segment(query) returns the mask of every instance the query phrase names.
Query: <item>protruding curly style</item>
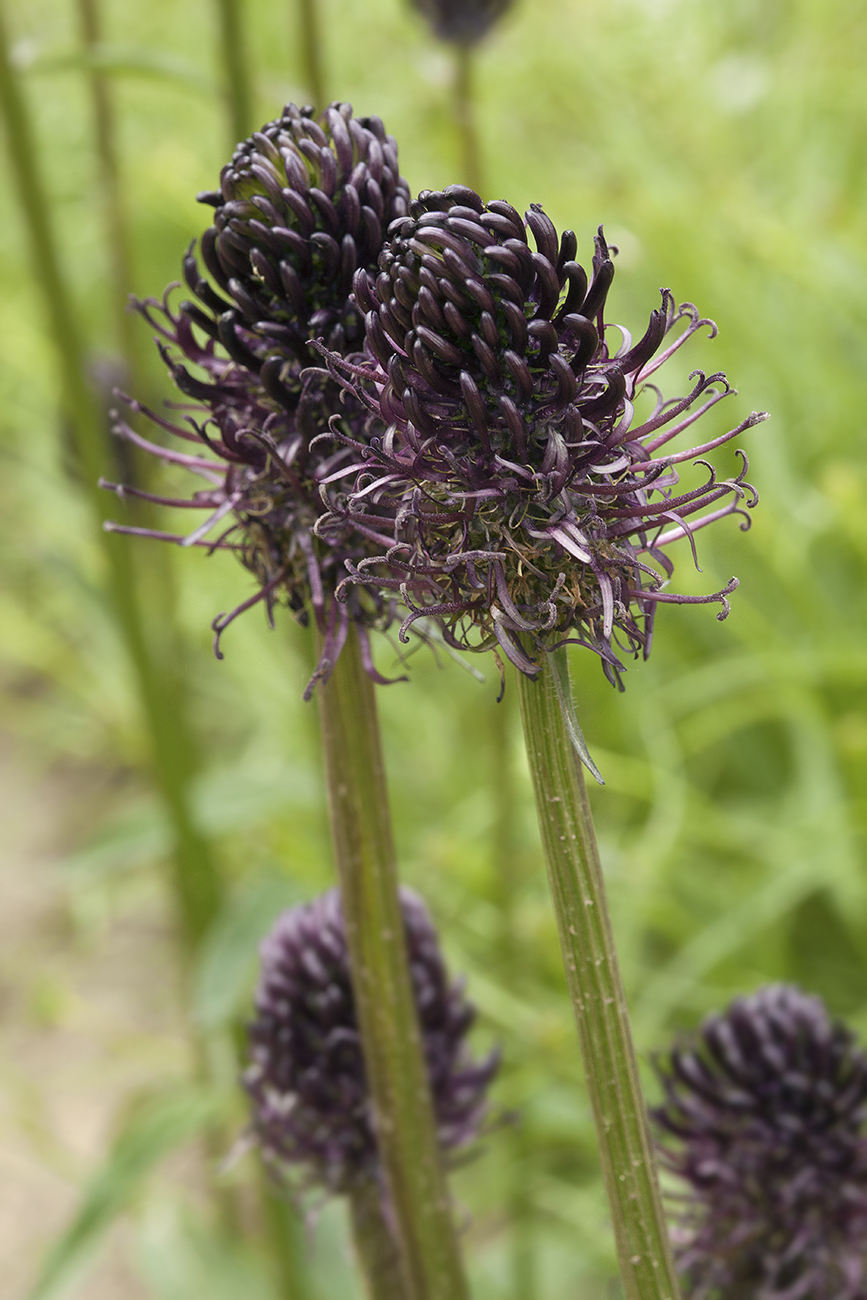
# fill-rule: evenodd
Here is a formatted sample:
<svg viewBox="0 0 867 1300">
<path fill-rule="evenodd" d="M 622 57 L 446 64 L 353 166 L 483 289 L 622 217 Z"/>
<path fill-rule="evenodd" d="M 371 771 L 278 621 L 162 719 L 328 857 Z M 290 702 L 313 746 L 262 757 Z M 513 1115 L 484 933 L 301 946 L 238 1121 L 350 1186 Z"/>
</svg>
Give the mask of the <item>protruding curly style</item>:
<svg viewBox="0 0 867 1300">
<path fill-rule="evenodd" d="M 184 277 L 198 301 L 148 300 L 136 305 L 156 332 L 161 354 L 187 403 L 185 418 L 168 419 L 127 398 L 128 407 L 178 439 L 197 444 L 191 453 L 164 447 L 141 436 L 126 419 L 117 418 L 115 431 L 166 462 L 186 467 L 208 484 L 189 499 L 151 497 L 163 505 L 205 511 L 205 523 L 186 536 L 123 528 L 211 549 L 233 549 L 258 580 L 258 591 L 233 611 L 214 620 L 215 644 L 232 619 L 255 603 L 265 600 L 269 611 L 281 597 L 303 622 L 311 609 L 324 636 L 324 652 L 313 681 L 328 678 L 353 621 L 360 628 L 367 672 L 377 680 L 365 629 L 389 624 L 395 600 L 375 597 L 340 605 L 331 598 L 348 560 L 358 564 L 389 544 L 391 520 L 383 531 L 362 523 L 333 531 L 327 548 L 312 532 L 336 471 L 355 462 L 354 452 L 327 436 L 329 419 L 336 409 L 356 440 L 366 440 L 372 420 L 367 410 L 342 394 L 323 372 L 308 369 L 318 357 L 311 340 L 326 339 L 331 350 L 348 355 L 362 344 L 363 324 L 350 294 L 355 271 L 375 266 L 387 224 L 407 211 L 408 189 L 398 172 L 396 145 L 377 118 L 354 119 L 349 104 L 333 104 L 316 122 L 310 110 L 288 105 L 282 117 L 243 142 L 222 174 L 221 191 L 200 197 L 216 206 L 215 223 L 202 237 L 202 256 L 214 283 L 203 276 L 191 248 L 184 259 Z M 135 489 L 106 483 L 121 494 L 146 495 Z"/>
<path fill-rule="evenodd" d="M 620 345 L 612 349 L 604 312 L 615 269 L 600 228 L 590 277 L 576 260 L 577 240 L 570 230 L 559 237 L 550 219 L 534 204 L 524 222 L 508 202 L 483 203 L 473 191 L 454 185 L 441 193 L 423 192 L 391 230 L 376 276 L 361 270 L 354 279 L 356 300 L 365 313 L 367 344 L 375 363 L 363 368 L 328 357 L 329 368 L 389 427 L 386 436 L 365 447 L 343 435 L 362 461 L 344 501 L 316 526 L 321 537 L 384 512 L 397 518 L 393 544 L 381 558 L 393 573 L 388 583 L 372 575 L 372 559 L 353 566 L 349 583 L 399 591 L 409 611 L 401 635 L 422 615 L 438 618 L 447 641 L 461 650 L 499 647 L 522 672 L 535 676 L 543 651 L 568 642 L 588 646 L 601 656 L 607 676 L 616 681 L 622 665 L 614 647 L 648 654 L 657 604 L 720 601 L 724 618 L 736 580 L 709 596 L 682 596 L 664 590 L 673 568 L 666 547 L 702 527 L 723 516 L 755 504 L 755 494 L 741 474 L 721 481 L 703 455 L 766 417 L 754 413 L 734 429 L 675 452 L 668 445 L 733 390 L 722 373 L 693 372 L 690 393 L 666 401 L 650 378 L 699 328 L 716 329 L 689 303 L 677 308 L 667 289 L 638 343 L 619 325 Z M 680 492 L 677 465 L 689 459 L 707 467 L 705 483 Z"/>
<path fill-rule="evenodd" d="M 457 45 L 470 46 L 482 40 L 496 23 L 511 6 L 512 0 L 412 0 L 413 6 L 429 23 L 437 37 L 446 42 Z"/>
<path fill-rule="evenodd" d="M 256 1014 L 249 1030 L 251 1064 L 243 1078 L 252 1106 L 252 1131 L 274 1176 L 306 1187 L 321 1186 L 331 1192 L 347 1192 L 360 1180 L 379 1179 L 379 1167 L 368 1088 L 350 978 L 344 925 L 338 890 L 329 891 L 307 905 L 297 906 L 284 913 L 262 946 L 262 975 L 256 999 Z M 449 982 L 434 927 L 423 901 L 410 890 L 400 890 L 412 980 L 430 1082 L 438 1139 L 444 1152 L 463 1147 L 476 1136 L 486 1110 L 486 1092 L 497 1067 L 496 1054 L 476 1063 L 469 1055 L 466 1038 L 475 1014 L 459 983 Z"/>
<path fill-rule="evenodd" d="M 867 1298 L 867 1141 L 862 1133 L 867 1105 L 867 1057 L 854 1046 L 852 1034 L 841 1024 L 831 1022 L 822 1001 L 791 986 L 774 984 L 733 1002 L 726 1011 L 707 1020 L 692 1043 L 674 1049 L 669 1059 L 657 1066 L 667 1099 L 654 1115 L 662 1134 L 662 1156 L 668 1167 L 689 1185 L 689 1196 L 677 1227 L 678 1261 L 693 1300 L 859 1300 Z"/>
</svg>

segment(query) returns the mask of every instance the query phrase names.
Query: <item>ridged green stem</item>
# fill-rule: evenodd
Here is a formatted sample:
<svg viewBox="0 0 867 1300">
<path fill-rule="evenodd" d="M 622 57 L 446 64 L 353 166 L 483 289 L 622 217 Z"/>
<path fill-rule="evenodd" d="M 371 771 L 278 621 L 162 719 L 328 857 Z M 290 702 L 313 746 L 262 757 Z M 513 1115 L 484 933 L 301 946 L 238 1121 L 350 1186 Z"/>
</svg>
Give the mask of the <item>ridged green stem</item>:
<svg viewBox="0 0 867 1300">
<path fill-rule="evenodd" d="M 476 120 L 475 89 L 475 53 L 472 46 L 461 44 L 455 46 L 454 113 L 459 138 L 461 161 L 461 176 L 463 183 L 481 195 L 483 180 Z"/>
<path fill-rule="evenodd" d="M 251 80 L 247 59 L 247 50 L 241 0 L 215 0 L 219 25 L 220 54 L 221 58 L 225 101 L 228 109 L 232 148 L 247 137 L 256 125 L 253 121 L 253 98 Z"/>
<path fill-rule="evenodd" d="M 599 1142 L 602 1167 L 611 1210 L 626 1300 L 680 1300 L 659 1189 L 655 1161 L 610 923 L 598 851 L 583 774 L 569 740 L 551 670 L 547 665 L 537 681 L 517 673 L 525 739 L 568 986 L 576 1021 Z"/>
<path fill-rule="evenodd" d="M 409 1300 L 410 1294 L 407 1287 L 402 1263 L 394 1235 L 384 1216 L 380 1189 L 375 1182 L 369 1181 L 354 1188 L 349 1197 L 354 1246 L 365 1285 L 367 1300 Z"/>
<path fill-rule="evenodd" d="M 439 1149 L 408 964 L 373 684 L 364 670 L 358 637 L 353 626 L 330 679 L 317 688 L 323 741 L 333 844 L 341 889 L 353 987 L 374 1114 L 380 1158 L 404 1271 L 408 1300 L 465 1300 L 467 1290 Z"/>
<path fill-rule="evenodd" d="M 305 87 L 317 112 L 321 113 L 326 106 L 323 50 L 322 49 L 321 29 L 316 7 L 320 0 L 297 0 L 297 11 L 302 72 Z"/>
<path fill-rule="evenodd" d="M 49 202 L 37 166 L 37 150 L 28 108 L 17 76 L 10 62 L 4 14 L 0 3 L 0 101 L 6 122 L 13 176 L 31 246 L 34 280 L 43 296 L 47 319 L 59 362 L 62 400 L 73 431 L 78 466 L 91 510 L 92 523 L 104 561 L 106 588 L 133 668 L 151 740 L 154 774 L 174 833 L 173 882 L 179 923 L 188 953 L 195 949 L 220 907 L 222 891 L 207 842 L 196 827 L 190 811 L 189 788 L 195 765 L 195 752 L 186 726 L 175 674 L 157 672 L 145 634 L 143 615 L 138 600 L 130 550 L 126 541 L 101 530 L 105 498 L 96 485 L 109 457 L 103 415 L 87 384 L 81 334 L 49 220 Z"/>
</svg>

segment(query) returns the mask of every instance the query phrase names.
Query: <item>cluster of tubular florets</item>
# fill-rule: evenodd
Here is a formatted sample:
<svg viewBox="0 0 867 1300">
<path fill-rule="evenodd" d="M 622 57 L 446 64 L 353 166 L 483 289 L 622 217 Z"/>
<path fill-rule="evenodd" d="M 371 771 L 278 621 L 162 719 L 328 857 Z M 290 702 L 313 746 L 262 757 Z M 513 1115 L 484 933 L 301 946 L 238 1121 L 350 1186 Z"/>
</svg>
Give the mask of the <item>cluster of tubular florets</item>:
<svg viewBox="0 0 867 1300">
<path fill-rule="evenodd" d="M 677 1048 L 658 1067 L 666 1098 L 654 1115 L 661 1130 L 663 1161 L 690 1189 L 677 1228 L 678 1261 L 693 1300 L 864 1300 L 867 1295 L 867 1140 L 862 1133 L 867 1107 L 867 1056 L 855 1047 L 851 1032 L 830 1020 L 822 1001 L 791 986 L 773 985 L 732 1003 L 726 1011 L 707 1020 L 693 1041 Z"/>
<path fill-rule="evenodd" d="M 500 648 L 525 674 L 539 671 L 539 653 L 568 641 L 595 649 L 613 680 L 622 666 L 615 649 L 648 652 L 657 603 L 722 602 L 737 583 L 703 598 L 663 591 L 673 569 L 665 547 L 719 517 L 756 502 L 743 474 L 721 481 L 703 455 L 765 417 L 752 415 L 727 433 L 671 453 L 667 445 L 732 390 L 723 375 L 694 372 L 689 393 L 666 401 L 650 378 L 700 328 L 716 329 L 690 303 L 677 308 L 666 289 L 643 337 L 634 344 L 621 327 L 616 351 L 609 343 L 604 311 L 615 268 L 600 228 L 590 276 L 576 260 L 577 242 L 571 230 L 561 236 L 537 204 L 522 218 L 507 202 L 484 203 L 472 190 L 456 185 L 440 193 L 424 192 L 392 227 L 376 273 L 361 269 L 354 278 L 355 299 L 364 310 L 370 364 L 365 370 L 329 355 L 327 365 L 385 426 L 384 436 L 366 446 L 342 433 L 361 463 L 335 508 L 316 527 L 321 538 L 336 537 L 352 521 L 372 527 L 383 514 L 395 518 L 393 546 L 374 559 L 349 564 L 344 596 L 356 585 L 398 593 L 408 610 L 400 636 L 421 616 L 438 620 L 449 643 L 464 649 Z M 682 492 L 676 465 L 697 460 L 707 469 L 704 483 Z M 635 420 L 634 400 L 643 388 L 656 395 L 652 412 Z"/>
<path fill-rule="evenodd" d="M 316 121 L 310 109 L 286 108 L 282 116 L 242 143 L 222 173 L 220 190 L 199 197 L 215 209 L 214 223 L 200 239 L 204 274 L 191 247 L 184 260 L 184 278 L 196 301 L 148 300 L 137 305 L 156 332 L 161 354 L 187 403 L 185 420 L 165 418 L 126 398 L 129 409 L 197 448 L 183 452 L 156 445 L 118 416 L 115 431 L 169 463 L 182 465 L 205 480 L 208 486 L 188 500 L 158 497 L 163 504 L 206 511 L 205 522 L 190 535 L 150 534 L 212 549 L 234 549 L 260 585 L 252 599 L 214 621 L 215 640 L 236 614 L 263 599 L 269 610 L 281 597 L 303 621 L 312 609 L 325 639 L 317 677 L 328 676 L 353 620 L 361 630 L 368 671 L 377 679 L 365 633 L 369 626 L 387 626 L 395 602 L 368 596 L 343 608 L 330 599 L 349 562 L 359 562 L 388 544 L 391 534 L 365 526 L 334 530 L 327 548 L 313 534 L 333 474 L 354 460 L 351 451 L 322 436 L 334 411 L 339 409 L 344 428 L 364 440 L 370 420 L 368 412 L 339 391 L 322 371 L 311 371 L 314 340 L 324 339 L 335 355 L 350 355 L 363 344 L 363 326 L 351 292 L 355 271 L 375 267 L 388 224 L 408 211 L 409 191 L 398 170 L 396 143 L 377 118 L 354 118 L 349 104 L 334 104 Z M 143 495 L 135 489 L 109 484 L 117 491 Z"/>
<path fill-rule="evenodd" d="M 284 913 L 262 947 L 262 972 L 249 1037 L 251 1062 L 243 1079 L 252 1104 L 252 1131 L 270 1168 L 278 1178 L 343 1193 L 361 1180 L 380 1178 L 375 1131 L 350 978 L 346 939 L 339 893 L 334 890 Z M 447 1153 L 465 1145 L 477 1135 L 485 1113 L 487 1089 L 498 1065 L 495 1054 L 476 1062 L 469 1055 L 466 1038 L 475 1014 L 459 982 L 450 982 L 441 954 L 437 934 L 423 901 L 409 889 L 400 890 L 410 969 L 440 1146 Z"/>
<path fill-rule="evenodd" d="M 199 197 L 214 208 L 214 223 L 201 238 L 201 265 L 190 248 L 183 273 L 195 300 L 140 302 L 184 402 L 182 415 L 159 415 L 126 398 L 133 416 L 116 420 L 117 433 L 205 481 L 192 498 L 153 497 L 164 504 L 203 511 L 205 520 L 187 536 L 126 528 L 190 545 L 234 550 L 258 582 L 255 594 L 213 622 L 216 638 L 236 615 L 258 602 L 287 604 L 301 621 L 315 617 L 324 647 L 311 686 L 328 677 L 353 622 L 359 630 L 367 671 L 378 681 L 367 633 L 401 618 L 400 636 L 437 633 L 452 648 L 499 651 L 530 676 L 539 671 L 546 651 L 568 642 L 595 650 L 611 680 L 619 681 L 623 654 L 648 654 L 657 604 L 720 601 L 724 618 L 735 580 L 705 597 L 671 593 L 669 546 L 710 523 L 756 501 L 743 473 L 720 480 L 705 455 L 764 417 L 753 414 L 735 428 L 678 450 L 670 444 L 732 390 L 723 375 L 694 372 L 686 395 L 665 400 L 654 381 L 659 368 L 700 329 L 716 330 L 690 303 L 677 307 L 667 289 L 636 344 L 619 325 L 616 348 L 605 315 L 615 267 L 600 228 L 589 275 L 576 259 L 576 236 L 556 229 L 537 204 L 523 217 L 505 201 L 488 202 L 461 185 L 411 200 L 398 169 L 396 144 L 377 118 L 355 118 L 347 104 L 333 104 L 319 119 L 293 106 L 238 147 L 217 191 Z M 159 445 L 134 427 L 136 414 L 188 444 L 183 451 Z M 678 465 L 698 461 L 704 481 L 681 489 Z"/>
</svg>

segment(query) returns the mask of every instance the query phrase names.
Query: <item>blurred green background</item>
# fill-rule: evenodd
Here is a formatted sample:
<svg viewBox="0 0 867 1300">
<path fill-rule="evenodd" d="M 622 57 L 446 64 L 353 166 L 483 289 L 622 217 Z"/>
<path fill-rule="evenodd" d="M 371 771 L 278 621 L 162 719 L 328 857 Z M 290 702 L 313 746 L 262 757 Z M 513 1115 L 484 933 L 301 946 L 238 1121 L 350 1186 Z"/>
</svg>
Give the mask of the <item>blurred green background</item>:
<svg viewBox="0 0 867 1300">
<path fill-rule="evenodd" d="M 610 315 L 640 334 L 664 284 L 717 321 L 719 339 L 691 343 L 682 368 L 724 369 L 741 392 L 716 413 L 732 426 L 754 408 L 773 414 L 744 441 L 762 501 L 747 537 L 730 520 L 700 535 L 701 575 L 681 542 L 677 584 L 698 593 L 741 579 L 727 623 L 711 607 L 661 609 L 651 661 L 629 666 L 625 695 L 613 693 L 588 653 L 573 658 L 580 721 L 608 786 L 592 794 L 639 1049 L 652 1093 L 651 1053 L 733 995 L 774 979 L 797 980 L 867 1034 L 865 533 L 867 370 L 867 14 L 858 0 L 608 0 L 521 0 L 477 54 L 477 90 L 485 197 L 542 203 L 559 228 L 574 227 L 584 261 L 599 222 L 620 251 Z M 284 610 L 270 632 L 259 608 L 230 627 L 221 664 L 211 655 L 210 619 L 251 594 L 250 577 L 229 558 L 132 542 L 149 637 L 182 677 L 200 757 L 190 799 L 225 884 L 225 900 L 194 953 L 182 961 L 168 891 L 171 831 L 149 772 L 149 744 L 126 654 L 105 598 L 100 555 L 61 406 L 59 367 L 29 257 L 16 182 L 8 170 L 0 192 L 2 514 L 0 787 L 6 804 L 0 925 L 0 1232 L 2 1300 L 85 1292 L 95 1300 L 356 1297 L 340 1206 L 311 1206 L 307 1228 L 277 1223 L 252 1156 L 235 1144 L 245 1125 L 234 1047 L 255 976 L 255 946 L 279 909 L 332 883 L 314 710 L 300 702 L 313 648 Z M 499 1042 L 504 1060 L 481 1157 L 454 1176 L 477 1300 L 606 1300 L 620 1293 L 511 690 L 499 708 L 494 664 L 478 659 L 486 684 L 423 651 L 412 656 L 412 682 L 379 691 L 402 871 L 432 905 L 453 970 L 464 973 L 479 1011 L 477 1050 Z M 13 58 L 34 118 L 40 169 L 91 372 L 128 383 L 88 78 L 102 71 L 117 121 L 121 197 L 129 221 L 133 288 L 144 297 L 179 276 L 182 252 L 208 221 L 194 194 L 213 186 L 234 142 L 215 2 L 104 0 L 98 44 L 85 60 L 76 0 L 7 0 Z M 384 118 L 413 191 L 462 179 L 450 100 L 451 56 L 399 0 L 318 0 L 327 95 Z M 254 128 L 292 99 L 307 102 L 295 9 L 285 0 L 245 0 L 237 52 L 249 71 Z M 171 394 L 143 323 L 133 325 L 136 389 L 156 402 Z M 173 605 L 182 634 L 165 649 Z M 381 644 L 380 667 L 394 667 L 393 649 Z"/>
</svg>

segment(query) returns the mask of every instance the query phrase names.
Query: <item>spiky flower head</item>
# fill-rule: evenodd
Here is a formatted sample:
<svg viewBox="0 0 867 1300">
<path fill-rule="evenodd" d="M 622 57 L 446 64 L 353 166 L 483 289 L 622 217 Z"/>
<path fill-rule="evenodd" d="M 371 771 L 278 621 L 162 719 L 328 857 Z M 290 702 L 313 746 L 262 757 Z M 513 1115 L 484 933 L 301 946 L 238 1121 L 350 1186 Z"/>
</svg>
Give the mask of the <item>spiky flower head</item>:
<svg viewBox="0 0 867 1300">
<path fill-rule="evenodd" d="M 415 8 L 430 24 L 434 32 L 441 40 L 457 45 L 470 46 L 482 40 L 498 20 L 510 7 L 512 0 L 412 0 Z"/>
<path fill-rule="evenodd" d="M 613 348 L 604 312 L 615 269 L 600 227 L 590 276 L 576 260 L 577 242 L 573 231 L 559 237 L 552 222 L 536 204 L 523 219 L 507 202 L 484 203 L 472 190 L 456 185 L 443 192 L 423 192 L 391 230 L 376 275 L 362 270 L 355 277 L 355 297 L 366 314 L 367 345 L 375 362 L 365 370 L 330 357 L 331 370 L 388 425 L 388 435 L 366 447 L 353 444 L 363 464 L 342 501 L 317 527 L 321 536 L 381 512 L 395 515 L 397 528 L 386 560 L 392 576 L 388 584 L 371 575 L 372 561 L 351 564 L 351 583 L 399 590 L 409 610 L 401 635 L 422 615 L 439 618 L 448 643 L 467 649 L 500 648 L 527 675 L 539 672 L 539 653 L 566 642 L 589 646 L 601 656 L 607 675 L 615 680 L 622 665 L 614 648 L 648 653 L 657 603 L 721 601 L 723 618 L 734 579 L 722 590 L 701 598 L 662 590 L 673 570 L 666 547 L 720 517 L 755 504 L 755 495 L 741 474 L 721 481 L 703 455 L 762 419 L 755 413 L 728 432 L 673 452 L 668 445 L 732 390 L 723 375 L 694 371 L 687 395 L 666 400 L 650 378 L 700 328 L 715 329 L 690 303 L 677 308 L 668 289 L 636 344 L 619 325 L 619 346 Z M 705 466 L 707 477 L 699 486 L 680 492 L 677 466 L 688 459 Z M 636 419 L 635 402 L 643 391 L 648 411 Z"/>
<path fill-rule="evenodd" d="M 189 500 L 155 497 L 164 504 L 206 511 L 205 522 L 188 535 L 156 534 L 185 544 L 235 550 L 260 585 L 256 595 L 213 623 L 217 638 L 233 617 L 261 599 L 271 607 L 281 596 L 303 620 L 312 608 L 326 640 L 318 677 L 328 676 L 353 619 L 360 628 L 388 623 L 390 604 L 375 599 L 340 608 L 330 599 L 348 558 L 358 562 L 382 548 L 382 534 L 365 526 L 336 530 L 326 548 L 312 534 L 335 470 L 353 461 L 353 453 L 327 437 L 329 419 L 336 409 L 356 440 L 368 437 L 370 413 L 342 396 L 321 370 L 311 373 L 312 341 L 323 338 L 337 355 L 350 355 L 362 343 L 362 321 L 350 295 L 354 272 L 375 266 L 387 225 L 407 211 L 408 189 L 398 172 L 396 143 L 377 118 L 354 118 L 349 104 L 334 103 L 318 119 L 290 104 L 279 118 L 240 144 L 222 174 L 220 191 L 199 196 L 215 207 L 214 222 L 201 239 L 204 275 L 191 247 L 184 260 L 184 277 L 196 300 L 172 306 L 168 297 L 137 304 L 156 332 L 160 351 L 187 404 L 184 420 L 164 418 L 128 398 L 129 407 L 172 435 L 199 446 L 185 452 L 154 444 L 118 417 L 116 432 L 169 463 L 185 466 L 209 485 Z M 363 647 L 369 672 L 376 678 L 366 640 Z"/>
<path fill-rule="evenodd" d="M 679 1264 L 694 1300 L 864 1300 L 867 1295 L 867 1141 L 862 1133 L 867 1105 L 867 1059 L 845 1026 L 831 1021 L 821 1000 L 788 985 L 771 985 L 732 1003 L 726 1011 L 707 1020 L 693 1041 L 676 1048 L 658 1067 L 666 1102 L 654 1112 L 663 1137 L 662 1152 L 666 1165 L 689 1185 L 689 1194 L 677 1228 Z"/>
<path fill-rule="evenodd" d="M 303 1186 L 319 1185 L 334 1193 L 348 1191 L 357 1181 L 378 1177 L 379 1170 L 371 1106 L 350 978 L 345 932 L 339 893 L 335 889 L 284 913 L 262 946 L 262 969 L 254 1019 L 249 1029 L 251 1063 L 243 1078 L 251 1101 L 253 1133 L 271 1170 L 281 1179 L 295 1175 Z M 431 918 L 421 898 L 404 887 L 400 896 L 410 967 L 440 1146 L 446 1152 L 462 1147 L 476 1137 L 486 1109 L 486 1092 L 498 1065 L 495 1053 L 479 1063 L 470 1058 L 466 1038 L 476 1013 L 464 996 L 462 983 L 449 981 Z"/>
</svg>

